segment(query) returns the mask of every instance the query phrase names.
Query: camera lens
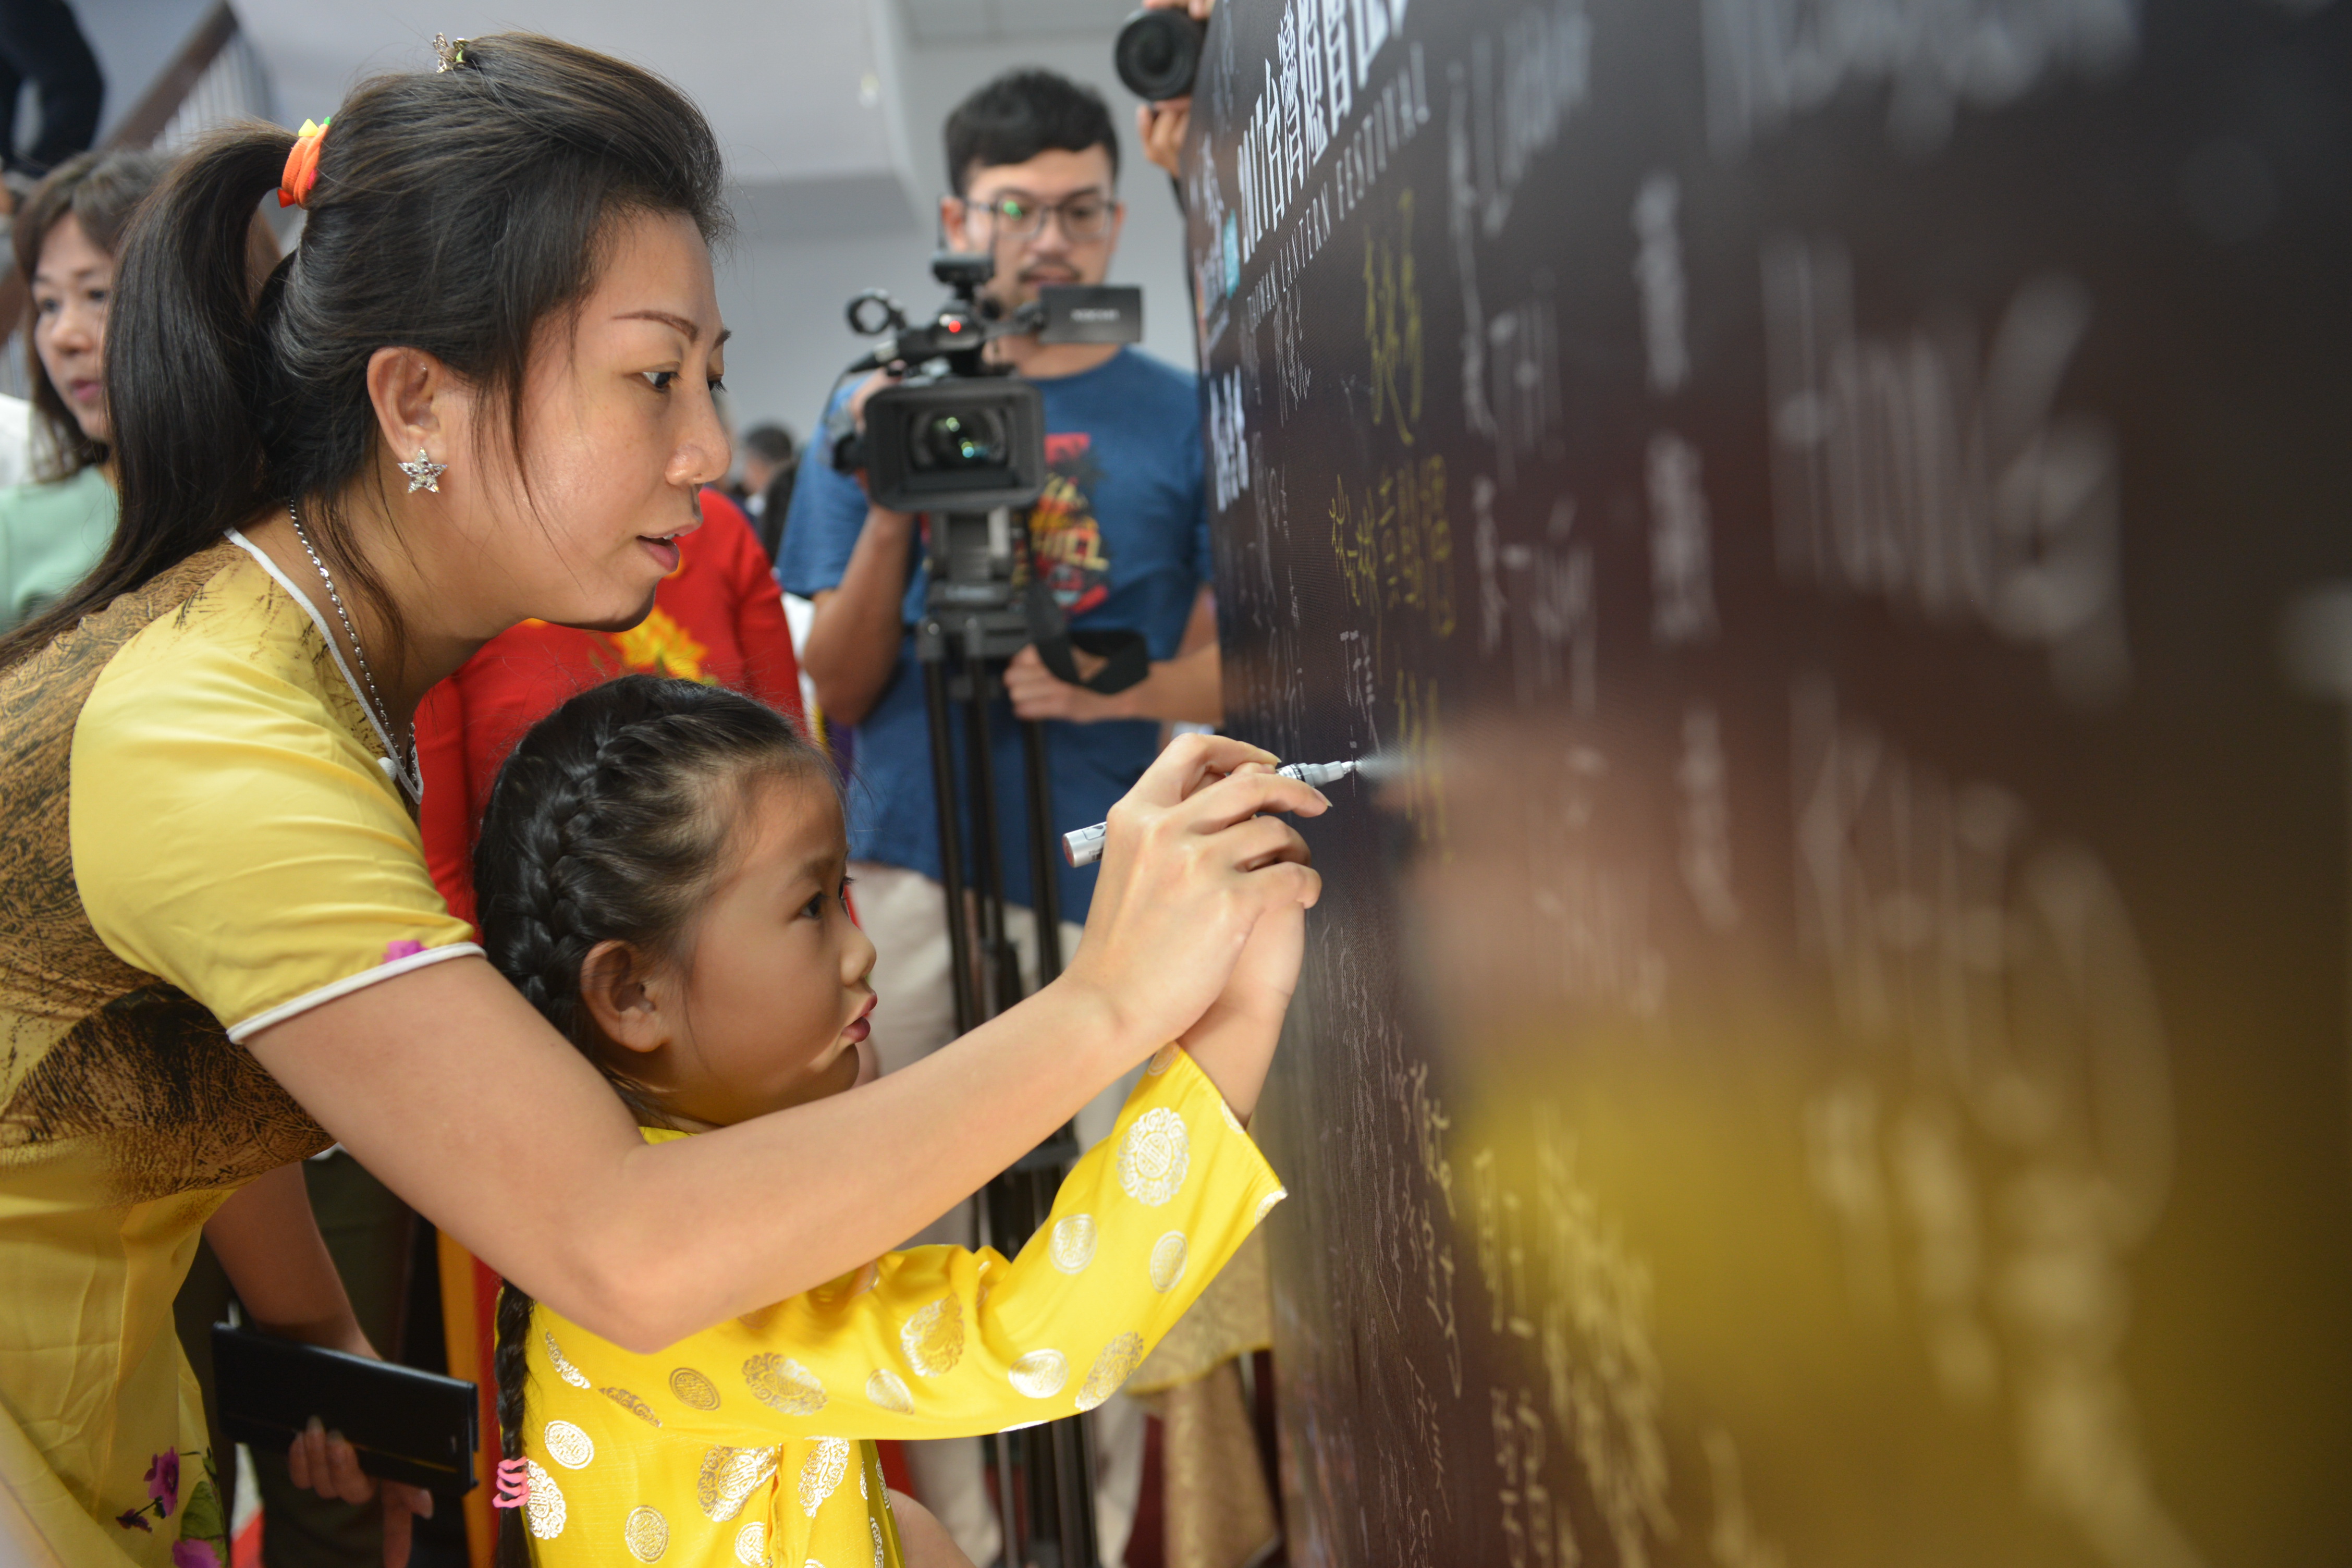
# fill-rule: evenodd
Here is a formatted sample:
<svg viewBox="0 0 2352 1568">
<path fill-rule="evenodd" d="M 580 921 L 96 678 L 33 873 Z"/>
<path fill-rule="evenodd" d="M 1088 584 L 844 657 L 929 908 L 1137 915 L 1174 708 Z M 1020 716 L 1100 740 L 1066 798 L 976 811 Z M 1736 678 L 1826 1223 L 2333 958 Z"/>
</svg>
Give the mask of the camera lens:
<svg viewBox="0 0 2352 1568">
<path fill-rule="evenodd" d="M 1152 102 L 1184 97 L 1192 91 L 1205 28 L 1180 9 L 1151 9 L 1134 12 L 1122 26 L 1114 47 L 1114 65 L 1123 83 L 1138 96 Z"/>
<path fill-rule="evenodd" d="M 999 466 L 1004 461 L 1005 443 L 1003 425 L 997 415 L 986 409 L 919 413 L 913 417 L 909 447 L 912 468 L 927 471 L 956 471 Z"/>
</svg>

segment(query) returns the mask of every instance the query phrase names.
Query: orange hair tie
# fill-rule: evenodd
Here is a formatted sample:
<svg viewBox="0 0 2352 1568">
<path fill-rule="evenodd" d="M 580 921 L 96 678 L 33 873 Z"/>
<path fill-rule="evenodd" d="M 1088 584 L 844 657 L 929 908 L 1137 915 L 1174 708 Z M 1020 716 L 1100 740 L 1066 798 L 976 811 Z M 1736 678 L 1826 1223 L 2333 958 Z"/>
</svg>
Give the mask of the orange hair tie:
<svg viewBox="0 0 2352 1568">
<path fill-rule="evenodd" d="M 326 121 L 315 123 L 306 119 L 289 154 L 278 195 L 280 206 L 307 206 L 309 196 L 315 184 L 323 139 L 331 122 L 331 115 Z"/>
</svg>

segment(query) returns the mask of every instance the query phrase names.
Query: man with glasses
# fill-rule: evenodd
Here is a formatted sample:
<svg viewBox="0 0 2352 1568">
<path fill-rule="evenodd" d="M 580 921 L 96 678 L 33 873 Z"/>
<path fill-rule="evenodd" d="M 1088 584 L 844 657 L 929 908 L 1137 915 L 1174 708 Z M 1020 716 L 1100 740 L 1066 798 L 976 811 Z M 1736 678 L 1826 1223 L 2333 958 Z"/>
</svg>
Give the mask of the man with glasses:
<svg viewBox="0 0 2352 1568">
<path fill-rule="evenodd" d="M 1011 660 L 992 739 L 1008 924 L 1034 972 L 1034 942 L 1018 717 L 1047 721 L 1052 822 L 1071 826 L 1100 821 L 1156 755 L 1163 721 L 1216 722 L 1222 712 L 1195 377 L 1126 347 L 1006 338 L 994 346 L 1005 364 L 1040 387 L 1045 410 L 1048 486 L 1027 519 L 1032 558 L 1074 626 L 1142 632 L 1153 662 L 1141 683 L 1109 696 L 1057 679 L 1030 647 Z M 778 575 L 786 591 L 814 602 L 801 662 L 831 727 L 851 726 L 855 746 L 848 825 L 858 914 L 877 949 L 873 1042 L 886 1071 L 910 1065 L 953 1036 L 949 947 L 923 690 L 909 629 L 924 605 L 926 580 L 916 518 L 873 506 L 856 481 L 814 462 L 804 467 L 793 497 Z M 954 110 L 944 127 L 949 182 L 940 217 L 950 247 L 995 257 L 987 298 L 1009 312 L 1046 285 L 1104 282 L 1119 233 L 1118 142 L 1100 95 L 1046 70 L 1013 70 L 982 86 Z M 998 1552 L 998 1531 L 982 1487 L 977 1441 L 909 1445 L 919 1491 L 977 1563 Z M 1095 1412 L 1101 1473 L 1102 1561 L 1120 1563 L 1141 1471 L 1141 1412 L 1117 1398 Z M 1060 868 L 1063 952 L 1075 953 L 1096 873 Z M 1120 1084 L 1078 1117 L 1088 1142 L 1108 1133 L 1127 1089 Z M 916 1239 L 971 1244 L 973 1217 L 967 1203 Z"/>
</svg>

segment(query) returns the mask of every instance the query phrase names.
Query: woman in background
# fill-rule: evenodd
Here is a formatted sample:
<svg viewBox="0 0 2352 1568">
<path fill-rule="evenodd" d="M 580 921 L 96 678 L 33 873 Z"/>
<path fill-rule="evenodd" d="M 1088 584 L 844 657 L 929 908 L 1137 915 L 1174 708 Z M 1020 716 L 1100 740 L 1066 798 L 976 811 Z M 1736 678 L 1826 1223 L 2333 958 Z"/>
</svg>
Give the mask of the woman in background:
<svg viewBox="0 0 2352 1568">
<path fill-rule="evenodd" d="M 105 328 L 119 244 L 131 216 L 171 165 L 166 156 L 144 152 L 117 151 L 83 153 L 60 165 L 36 188 L 16 217 L 12 236 L 17 272 L 28 284 L 27 374 L 35 418 L 35 482 L 0 492 L 0 630 L 15 626 L 80 579 L 103 553 L 120 513 L 102 374 Z"/>
</svg>

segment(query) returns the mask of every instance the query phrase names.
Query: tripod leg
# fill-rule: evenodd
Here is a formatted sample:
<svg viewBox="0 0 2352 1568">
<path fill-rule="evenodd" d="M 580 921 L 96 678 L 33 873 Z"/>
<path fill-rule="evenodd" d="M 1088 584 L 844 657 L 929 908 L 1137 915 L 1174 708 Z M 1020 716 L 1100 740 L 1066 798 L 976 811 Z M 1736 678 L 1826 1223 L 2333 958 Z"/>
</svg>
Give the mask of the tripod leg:
<svg viewBox="0 0 2352 1568">
<path fill-rule="evenodd" d="M 927 621 L 918 631 L 918 652 L 923 678 L 947 921 L 950 945 L 955 1026 L 958 1036 L 968 1032 L 982 1020 L 975 988 L 970 930 L 964 906 L 964 858 L 957 808 L 943 632 L 936 621 Z"/>
<path fill-rule="evenodd" d="M 1022 994 L 1017 957 L 1005 928 L 1002 852 L 998 836 L 991 707 L 994 679 L 992 668 L 969 647 L 961 662 L 969 686 L 966 712 L 967 743 L 972 782 L 971 794 L 975 874 L 980 894 L 982 943 L 986 989 L 982 1019 L 994 1016 L 1018 1001 Z"/>
<path fill-rule="evenodd" d="M 1053 982 L 1062 972 L 1064 958 L 1060 943 L 1060 912 L 1058 881 L 1045 739 L 1043 724 L 1035 721 L 1024 721 L 1022 730 L 1033 898 L 1038 954 L 1038 978 L 1041 987 Z"/>
</svg>

